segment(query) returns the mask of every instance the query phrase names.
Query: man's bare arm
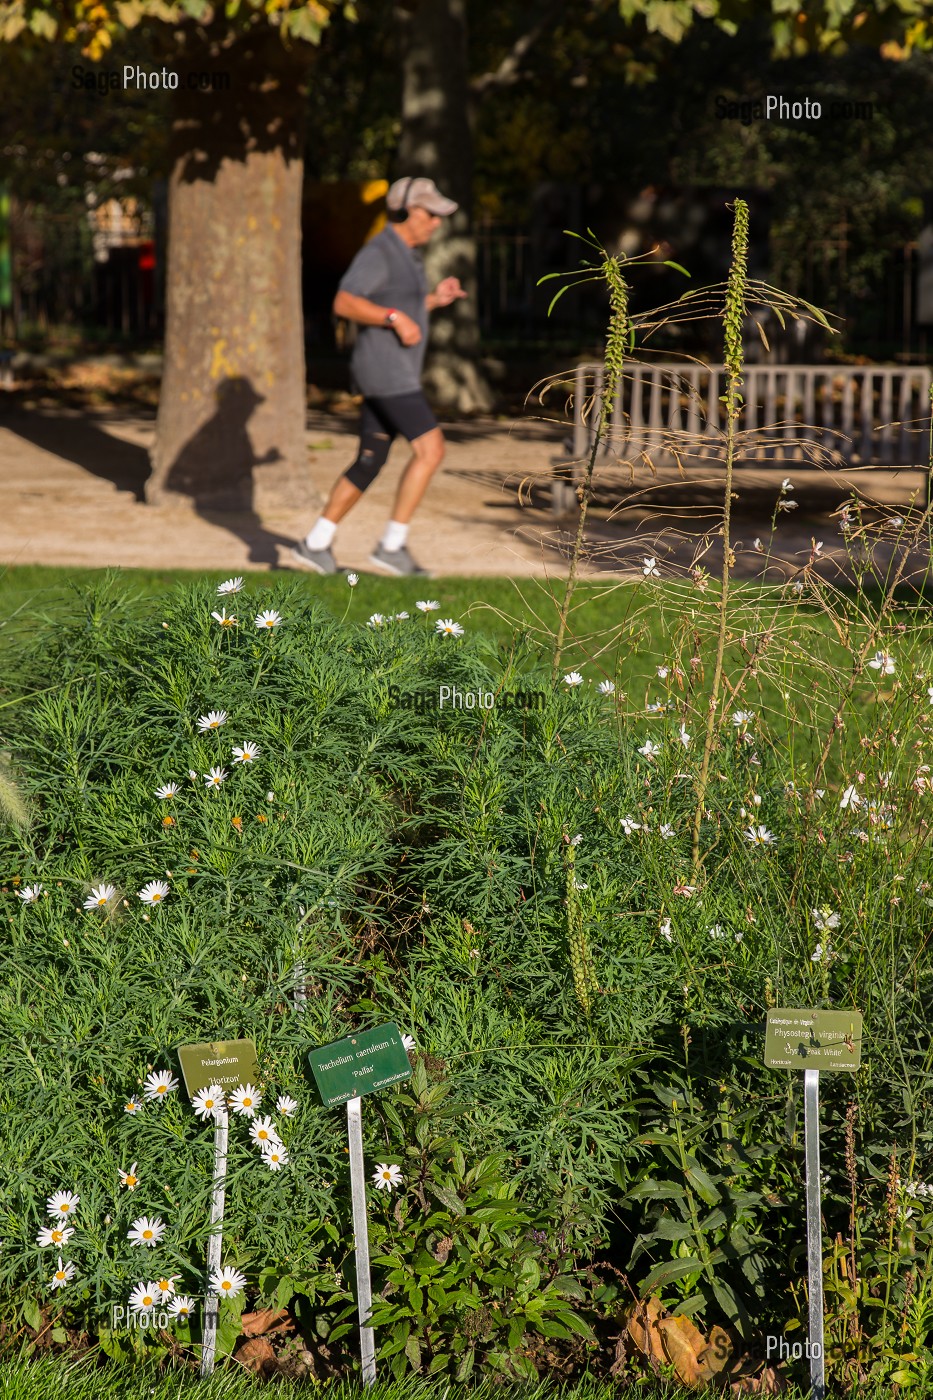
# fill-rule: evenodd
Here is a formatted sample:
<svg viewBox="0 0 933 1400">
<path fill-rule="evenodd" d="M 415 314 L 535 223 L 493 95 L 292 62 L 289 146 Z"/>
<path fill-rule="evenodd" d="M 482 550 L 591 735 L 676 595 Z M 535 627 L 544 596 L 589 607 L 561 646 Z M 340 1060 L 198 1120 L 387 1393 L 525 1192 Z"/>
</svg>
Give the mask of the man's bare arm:
<svg viewBox="0 0 933 1400">
<path fill-rule="evenodd" d="M 333 303 L 333 312 L 335 316 L 364 325 L 384 325 L 387 312 L 392 308 L 377 304 L 367 299 L 342 290 L 337 293 Z"/>
</svg>

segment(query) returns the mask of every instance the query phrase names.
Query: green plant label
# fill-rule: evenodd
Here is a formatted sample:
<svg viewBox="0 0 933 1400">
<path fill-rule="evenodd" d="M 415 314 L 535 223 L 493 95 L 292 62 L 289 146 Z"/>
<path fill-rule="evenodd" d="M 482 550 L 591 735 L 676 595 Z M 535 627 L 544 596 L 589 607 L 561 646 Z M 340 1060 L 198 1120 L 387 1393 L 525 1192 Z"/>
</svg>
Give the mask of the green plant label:
<svg viewBox="0 0 933 1400">
<path fill-rule="evenodd" d="M 179 1047 L 178 1052 L 187 1092 L 190 1099 L 202 1089 L 215 1084 L 225 1089 L 248 1083 L 257 1085 L 259 1073 L 256 1048 L 253 1040 L 237 1040 L 202 1043 Z"/>
<path fill-rule="evenodd" d="M 774 1068 L 833 1071 L 859 1069 L 861 1055 L 862 1014 L 853 1010 L 838 1010 L 777 1008 L 769 1011 L 767 1016 L 764 1057 L 766 1066 Z"/>
<path fill-rule="evenodd" d="M 381 1089 L 410 1078 L 412 1070 L 400 1032 L 394 1023 L 388 1023 L 376 1029 L 358 1033 L 309 1053 L 308 1059 L 323 1103 L 328 1107 L 345 1103 L 351 1099 Z"/>
</svg>

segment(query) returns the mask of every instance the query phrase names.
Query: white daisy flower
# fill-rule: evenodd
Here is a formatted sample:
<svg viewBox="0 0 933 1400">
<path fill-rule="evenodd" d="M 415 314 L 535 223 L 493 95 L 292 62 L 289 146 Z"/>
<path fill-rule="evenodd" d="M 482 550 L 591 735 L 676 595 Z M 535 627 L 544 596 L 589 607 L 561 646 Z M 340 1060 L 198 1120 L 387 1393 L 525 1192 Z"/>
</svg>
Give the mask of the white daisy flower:
<svg viewBox="0 0 933 1400">
<path fill-rule="evenodd" d="M 895 663 L 893 657 L 889 654 L 883 651 L 877 651 L 872 659 L 868 663 L 869 667 L 878 671 L 883 675 L 891 675 L 895 673 Z"/>
<path fill-rule="evenodd" d="M 237 625 L 237 620 L 235 616 L 227 616 L 225 608 L 220 612 L 212 611 L 211 616 L 218 624 L 225 628 Z"/>
<path fill-rule="evenodd" d="M 270 1170 L 277 1171 L 289 1162 L 288 1153 L 281 1143 L 264 1144 L 261 1150 L 262 1159 Z"/>
<path fill-rule="evenodd" d="M 151 906 L 157 905 L 163 902 L 169 892 L 169 886 L 165 881 L 157 880 L 151 880 L 138 893 L 138 899 Z"/>
<path fill-rule="evenodd" d="M 69 1218 L 75 1214 L 80 1197 L 72 1192 L 65 1190 L 61 1190 L 54 1193 L 46 1202 L 46 1209 L 48 1214 L 61 1220 Z"/>
<path fill-rule="evenodd" d="M 577 686 L 583 683 L 583 678 L 581 674 L 575 671 L 573 671 L 562 677 L 565 684 L 571 687 Z"/>
<path fill-rule="evenodd" d="M 219 585 L 216 591 L 219 596 L 226 596 L 238 593 L 242 589 L 244 580 L 242 576 L 238 576 L 229 579 Z"/>
<path fill-rule="evenodd" d="M 662 839 L 670 839 L 675 835 L 674 828 L 671 824 L 663 824 L 659 826 L 659 834 Z"/>
<path fill-rule="evenodd" d="M 240 1086 L 229 1096 L 229 1105 L 232 1110 L 239 1115 L 253 1118 L 261 1103 L 262 1093 L 252 1085 L 248 1083 Z"/>
<path fill-rule="evenodd" d="M 231 1298 L 236 1297 L 246 1286 L 246 1277 L 238 1270 L 229 1267 L 211 1271 L 209 1279 L 209 1286 L 212 1292 L 222 1297 Z"/>
<path fill-rule="evenodd" d="M 211 788 L 218 788 L 224 781 L 227 775 L 227 771 L 224 767 L 218 766 L 212 766 L 207 774 L 202 775 L 206 787 Z"/>
<path fill-rule="evenodd" d="M 380 613 L 374 613 L 368 620 L 367 625 L 374 629 L 384 625 L 385 621 L 384 615 Z"/>
<path fill-rule="evenodd" d="M 816 928 L 820 931 L 832 930 L 838 927 L 840 923 L 840 915 L 832 910 L 827 906 L 812 909 L 812 917 Z"/>
<path fill-rule="evenodd" d="M 607 695 L 614 695 L 616 690 L 615 683 L 611 680 L 605 680 L 600 682 L 597 689 L 600 694 Z"/>
<path fill-rule="evenodd" d="M 660 751 L 660 746 L 655 745 L 649 738 L 642 747 L 638 749 L 638 753 L 649 759 L 653 759 Z"/>
<path fill-rule="evenodd" d="M 665 918 L 661 923 L 659 930 L 660 934 L 666 941 L 671 942 L 672 940 L 672 927 L 670 918 Z"/>
<path fill-rule="evenodd" d="M 228 716 L 226 710 L 210 710 L 208 714 L 200 717 L 197 722 L 199 731 L 203 733 L 208 731 L 217 729 L 225 724 Z"/>
<path fill-rule="evenodd" d="M 395 620 L 398 621 L 409 620 L 410 615 L 407 611 L 403 611 L 395 614 Z"/>
<path fill-rule="evenodd" d="M 233 746 L 234 763 L 250 763 L 258 756 L 261 751 L 257 743 L 251 741 L 247 741 L 241 746 Z"/>
<path fill-rule="evenodd" d="M 116 888 L 111 884 L 102 884 L 92 888 L 90 896 L 82 903 L 85 909 L 103 908 L 116 896 Z"/>
<path fill-rule="evenodd" d="M 347 584 L 351 589 L 356 587 L 359 581 L 359 575 L 354 572 L 349 572 L 346 577 Z"/>
<path fill-rule="evenodd" d="M 582 843 L 583 837 L 582 833 L 577 833 L 574 837 L 570 839 L 569 844 L 574 847 L 578 846 Z"/>
<path fill-rule="evenodd" d="M 840 803 L 840 808 L 845 809 L 849 808 L 856 809 L 863 804 L 863 800 L 854 785 L 850 785 L 844 790 Z"/>
<path fill-rule="evenodd" d="M 659 570 L 657 566 L 657 559 L 654 557 L 645 557 L 642 562 L 643 564 L 643 573 L 645 577 L 659 576 Z"/>
<path fill-rule="evenodd" d="M 44 887 L 38 884 L 28 885 L 22 889 L 16 891 L 17 896 L 26 903 L 30 903 L 40 898 L 44 891 Z"/>
<path fill-rule="evenodd" d="M 65 1246 L 74 1233 L 74 1229 L 65 1227 L 61 1225 L 52 1225 L 54 1226 L 41 1228 L 36 1237 L 37 1246 L 44 1248 L 50 1246 L 60 1248 Z"/>
<path fill-rule="evenodd" d="M 178 1079 L 173 1077 L 170 1070 L 153 1072 L 148 1075 L 143 1086 L 146 1099 L 153 1101 L 165 1101 L 170 1093 L 174 1092 L 178 1086 Z"/>
<path fill-rule="evenodd" d="M 262 1117 L 253 1117 L 249 1127 L 249 1135 L 253 1142 L 262 1149 L 267 1145 L 282 1144 L 275 1124 L 271 1116 L 266 1115 Z"/>
<path fill-rule="evenodd" d="M 73 1263 L 64 1264 L 60 1255 L 58 1261 L 58 1266 L 51 1278 L 49 1284 L 50 1288 L 55 1289 L 63 1287 L 74 1278 L 77 1266 Z"/>
<path fill-rule="evenodd" d="M 172 1298 L 168 1308 L 169 1316 L 186 1322 L 194 1313 L 196 1306 L 195 1300 L 188 1295 L 177 1295 Z"/>
<path fill-rule="evenodd" d="M 420 600 L 415 603 L 417 608 L 425 614 L 440 608 L 439 602 L 435 600 Z"/>
<path fill-rule="evenodd" d="M 410 1053 L 417 1048 L 415 1037 L 409 1034 L 402 1034 L 402 1041 L 406 1052 Z"/>
<path fill-rule="evenodd" d="M 163 1302 L 173 1296 L 176 1291 L 176 1284 L 178 1276 L 165 1276 L 155 1281 Z"/>
<path fill-rule="evenodd" d="M 758 846 L 768 846 L 776 844 L 776 837 L 771 833 L 767 829 L 764 825 L 750 827 L 745 830 L 744 834 L 747 840 L 752 844 Z"/>
<path fill-rule="evenodd" d="M 161 786 L 155 790 L 156 797 L 164 800 L 174 798 L 180 792 L 177 783 L 171 782 Z"/>
<path fill-rule="evenodd" d="M 149 1313 L 160 1299 L 160 1291 L 154 1281 L 149 1282 L 137 1284 L 129 1296 L 128 1303 L 130 1311 L 137 1313 Z"/>
<path fill-rule="evenodd" d="M 271 630 L 280 625 L 282 621 L 281 615 L 276 610 L 264 610 L 259 613 L 254 620 L 255 626 L 259 629 Z"/>
<path fill-rule="evenodd" d="M 404 1179 L 398 1165 L 378 1164 L 372 1175 L 372 1179 L 377 1189 L 391 1191 L 402 1183 Z"/>
<path fill-rule="evenodd" d="M 224 1107 L 224 1094 L 221 1086 L 213 1084 L 198 1091 L 192 1098 L 192 1108 L 199 1119 L 216 1118 L 218 1111 Z"/>
<path fill-rule="evenodd" d="M 625 835 L 629 836 L 635 831 L 642 829 L 641 823 L 636 822 L 631 816 L 626 816 L 619 819 Z"/>
<path fill-rule="evenodd" d="M 143 1107 L 142 1102 L 134 1097 L 127 1101 L 124 1106 L 124 1112 L 132 1115 L 141 1111 Z"/>
<path fill-rule="evenodd" d="M 731 721 L 734 727 L 739 728 L 743 728 L 753 722 L 754 716 L 752 712 L 742 710 L 738 710 L 731 715 Z"/>
<path fill-rule="evenodd" d="M 670 673 L 670 668 L 667 666 L 657 666 L 657 675 L 661 680 L 667 679 Z"/>
<path fill-rule="evenodd" d="M 132 1223 L 131 1229 L 127 1232 L 127 1239 L 133 1244 L 155 1247 L 160 1241 L 165 1231 L 166 1225 L 158 1218 L 140 1217 Z"/>
<path fill-rule="evenodd" d="M 297 1112 L 299 1105 L 297 1101 L 287 1095 L 281 1095 L 277 1098 L 276 1105 L 276 1111 L 290 1118 Z"/>
<path fill-rule="evenodd" d="M 464 628 L 458 623 L 449 618 L 445 620 L 440 620 L 435 624 L 435 628 L 438 634 L 450 636 L 459 637 L 464 634 Z"/>
<path fill-rule="evenodd" d="M 666 702 L 660 701 L 646 703 L 646 713 L 658 713 L 663 712 L 667 709 Z"/>
<path fill-rule="evenodd" d="M 118 1173 L 121 1179 L 121 1185 L 131 1191 L 135 1189 L 139 1183 L 139 1178 L 137 1174 L 137 1169 L 138 1163 L 134 1161 L 127 1172 L 118 1168 Z"/>
</svg>

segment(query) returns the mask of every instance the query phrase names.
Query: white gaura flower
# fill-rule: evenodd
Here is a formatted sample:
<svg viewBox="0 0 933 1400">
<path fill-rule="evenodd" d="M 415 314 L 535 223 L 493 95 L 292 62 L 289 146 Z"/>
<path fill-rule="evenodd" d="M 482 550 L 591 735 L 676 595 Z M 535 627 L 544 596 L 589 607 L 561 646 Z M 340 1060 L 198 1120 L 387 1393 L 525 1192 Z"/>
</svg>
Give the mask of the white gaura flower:
<svg viewBox="0 0 933 1400">
<path fill-rule="evenodd" d="M 139 1183 L 139 1178 L 137 1174 L 137 1169 L 138 1163 L 134 1161 L 127 1172 L 118 1168 L 118 1173 L 121 1179 L 121 1185 L 131 1191 L 135 1189 Z"/>
<path fill-rule="evenodd" d="M 299 1105 L 297 1101 L 287 1095 L 281 1095 L 277 1098 L 276 1105 L 276 1111 L 290 1118 L 297 1112 Z"/>
<path fill-rule="evenodd" d="M 235 616 L 227 616 L 225 608 L 219 612 L 212 611 L 211 616 L 220 626 L 227 628 L 232 627 L 237 625 L 237 620 Z"/>
<path fill-rule="evenodd" d="M 186 1322 L 194 1313 L 196 1306 L 194 1299 L 186 1295 L 177 1295 L 172 1298 L 168 1308 L 169 1316 Z"/>
<path fill-rule="evenodd" d="M 763 825 L 749 827 L 745 830 L 744 834 L 747 840 L 752 844 L 758 846 L 768 846 L 776 844 L 776 837 Z"/>
<path fill-rule="evenodd" d="M 159 1243 L 166 1228 L 165 1224 L 157 1217 L 140 1217 L 132 1223 L 131 1229 L 127 1232 L 127 1239 L 133 1244 L 144 1245 L 150 1247 L 154 1247 Z"/>
<path fill-rule="evenodd" d="M 659 826 L 659 834 L 662 839 L 671 839 L 675 834 L 673 825 L 665 823 Z"/>
<path fill-rule="evenodd" d="M 402 1183 L 403 1177 L 398 1165 L 379 1164 L 373 1173 L 372 1179 L 377 1189 L 391 1191 Z"/>
<path fill-rule="evenodd" d="M 643 568 L 643 575 L 646 577 L 659 576 L 659 570 L 657 566 L 657 559 L 654 557 L 645 557 L 642 562 Z"/>
<path fill-rule="evenodd" d="M 124 1112 L 132 1115 L 142 1111 L 143 1106 L 142 1102 L 134 1097 L 125 1102 L 124 1108 Z"/>
<path fill-rule="evenodd" d="M 273 1119 L 269 1115 L 261 1117 L 254 1117 L 250 1124 L 249 1133 L 252 1141 L 262 1149 L 267 1145 L 281 1144 L 280 1137 Z"/>
<path fill-rule="evenodd" d="M 628 837 L 635 831 L 642 829 L 641 823 L 636 822 L 631 816 L 626 816 L 619 819 L 624 833 Z"/>
<path fill-rule="evenodd" d="M 654 758 L 660 751 L 660 747 L 648 739 L 642 747 L 638 749 L 638 753 L 650 760 Z"/>
<path fill-rule="evenodd" d="M 236 576 L 225 581 L 219 584 L 216 591 L 219 596 L 226 596 L 236 594 L 242 589 L 244 580 L 242 576 Z"/>
<path fill-rule="evenodd" d="M 756 537 L 753 543 L 753 549 L 757 552 L 762 553 L 764 552 L 764 548 L 760 537 Z"/>
<path fill-rule="evenodd" d="M 245 1287 L 247 1281 L 245 1275 L 235 1269 L 227 1267 L 211 1271 L 209 1279 L 210 1290 L 221 1297 L 232 1298 L 237 1296 Z"/>
<path fill-rule="evenodd" d="M 156 797 L 163 800 L 174 798 L 180 792 L 177 783 L 171 782 L 161 786 L 155 790 Z"/>
<path fill-rule="evenodd" d="M 583 676 L 574 670 L 563 677 L 564 684 L 570 687 L 575 687 L 583 683 Z"/>
<path fill-rule="evenodd" d="M 224 781 L 227 775 L 227 770 L 221 766 L 212 766 L 207 774 L 202 775 L 204 781 L 207 788 L 218 788 Z"/>
<path fill-rule="evenodd" d="M 605 695 L 614 695 L 616 690 L 615 683 L 611 680 L 603 680 L 597 687 L 598 693 Z"/>
<path fill-rule="evenodd" d="M 407 1034 L 402 1034 L 402 1041 L 406 1052 L 410 1053 L 418 1047 L 414 1036 Z"/>
<path fill-rule="evenodd" d="M 346 577 L 347 584 L 351 589 L 356 587 L 359 581 L 359 575 L 354 572 L 349 572 Z"/>
<path fill-rule="evenodd" d="M 827 906 L 812 909 L 812 918 L 817 929 L 821 932 L 837 928 L 840 923 L 840 915 L 832 910 Z"/>
<path fill-rule="evenodd" d="M 199 731 L 203 733 L 211 730 L 215 730 L 223 726 L 227 720 L 227 712 L 224 710 L 211 710 L 206 715 L 199 717 L 197 722 Z"/>
<path fill-rule="evenodd" d="M 817 962 L 822 960 L 824 951 L 822 943 L 816 943 L 814 952 L 811 955 L 811 961 Z"/>
<path fill-rule="evenodd" d="M 44 1248 L 50 1246 L 58 1248 L 65 1246 L 74 1233 L 74 1229 L 65 1227 L 61 1225 L 52 1225 L 54 1226 L 41 1228 L 36 1237 L 37 1246 Z"/>
<path fill-rule="evenodd" d="M 798 503 L 795 501 L 781 499 L 778 503 L 778 510 L 780 511 L 789 512 L 797 508 Z"/>
<path fill-rule="evenodd" d="M 22 889 L 16 891 L 17 896 L 26 903 L 30 903 L 40 898 L 44 891 L 44 887 L 38 884 L 28 885 Z"/>
<path fill-rule="evenodd" d="M 169 892 L 169 886 L 165 881 L 157 880 L 151 880 L 138 893 L 138 899 L 151 906 L 158 905 L 164 901 Z"/>
<path fill-rule="evenodd" d="M 669 675 L 669 666 L 657 666 L 657 674 L 660 679 L 665 680 Z"/>
<path fill-rule="evenodd" d="M 585 891 L 589 889 L 588 883 L 579 881 L 575 876 L 573 882 L 573 888 L 578 891 Z"/>
<path fill-rule="evenodd" d="M 83 902 L 84 909 L 104 908 L 116 895 L 116 888 L 111 884 L 102 884 L 92 888 L 90 896 Z"/>
<path fill-rule="evenodd" d="M 270 1170 L 277 1171 L 289 1162 L 288 1153 L 281 1143 L 276 1142 L 262 1146 L 262 1159 Z"/>
<path fill-rule="evenodd" d="M 145 1283 L 141 1282 L 134 1288 L 129 1297 L 128 1304 L 130 1311 L 137 1313 L 148 1313 L 154 1308 L 157 1302 L 161 1301 L 159 1288 L 153 1280 Z"/>
<path fill-rule="evenodd" d="M 239 1115 L 253 1118 L 261 1103 L 262 1093 L 252 1085 L 248 1083 L 236 1088 L 229 1098 L 229 1105 L 232 1110 Z"/>
<path fill-rule="evenodd" d="M 722 940 L 725 936 L 725 930 L 718 923 L 711 926 L 708 930 L 708 935 L 715 940 Z"/>
<path fill-rule="evenodd" d="M 927 689 L 928 699 L 930 704 L 933 705 L 933 686 L 929 686 Z"/>
<path fill-rule="evenodd" d="M 222 1087 L 214 1083 L 198 1091 L 192 1098 L 192 1108 L 199 1119 L 215 1118 L 220 1110 L 224 1107 L 224 1096 Z"/>
<path fill-rule="evenodd" d="M 247 741 L 241 746 L 233 746 L 232 751 L 234 755 L 233 763 L 250 763 L 258 756 L 261 751 L 257 743 L 251 741 Z"/>
<path fill-rule="evenodd" d="M 784 478 L 781 485 L 781 493 L 783 494 L 794 489 L 792 484 L 789 478 Z"/>
<path fill-rule="evenodd" d="M 58 1219 L 62 1220 L 72 1217 L 75 1213 L 80 1199 L 78 1195 L 66 1190 L 61 1190 L 54 1193 L 46 1202 L 46 1210 L 49 1215 Z"/>
<path fill-rule="evenodd" d="M 582 843 L 583 837 L 582 833 L 577 833 L 574 837 L 570 839 L 569 844 L 574 847 L 578 846 Z"/>
<path fill-rule="evenodd" d="M 420 600 L 416 602 L 416 607 L 424 613 L 428 613 L 432 611 L 439 610 L 441 604 L 436 600 Z"/>
<path fill-rule="evenodd" d="M 439 620 L 435 625 L 436 632 L 440 635 L 459 637 L 464 634 L 464 628 L 458 623 L 451 619 Z"/>
<path fill-rule="evenodd" d="M 171 1071 L 156 1071 L 149 1074 L 144 1082 L 143 1088 L 146 1099 L 153 1101 L 165 1101 L 169 1095 L 178 1088 L 178 1079 L 172 1076 Z"/>
<path fill-rule="evenodd" d="M 689 748 L 691 741 L 691 737 L 686 730 L 686 726 L 682 724 L 679 733 L 679 739 L 685 749 Z"/>
<path fill-rule="evenodd" d="M 76 1271 L 76 1265 L 73 1263 L 64 1264 L 60 1255 L 58 1261 L 58 1266 L 51 1278 L 49 1284 L 50 1288 L 55 1289 L 63 1287 L 73 1279 Z"/>
<path fill-rule="evenodd" d="M 840 808 L 845 809 L 849 808 L 856 809 L 863 804 L 863 800 L 854 785 L 850 785 L 844 790 L 840 803 Z"/>
<path fill-rule="evenodd" d="M 666 941 L 671 942 L 672 940 L 672 928 L 670 918 L 666 918 L 661 922 L 659 930 L 660 934 Z"/>
<path fill-rule="evenodd" d="M 883 651 L 877 651 L 874 656 L 868 663 L 869 667 L 878 671 L 883 675 L 891 675 L 895 673 L 895 663 L 893 657 L 889 654 Z"/>
<path fill-rule="evenodd" d="M 283 619 L 277 611 L 269 609 L 261 611 L 254 620 L 256 627 L 261 630 L 271 630 L 280 625 Z"/>
</svg>

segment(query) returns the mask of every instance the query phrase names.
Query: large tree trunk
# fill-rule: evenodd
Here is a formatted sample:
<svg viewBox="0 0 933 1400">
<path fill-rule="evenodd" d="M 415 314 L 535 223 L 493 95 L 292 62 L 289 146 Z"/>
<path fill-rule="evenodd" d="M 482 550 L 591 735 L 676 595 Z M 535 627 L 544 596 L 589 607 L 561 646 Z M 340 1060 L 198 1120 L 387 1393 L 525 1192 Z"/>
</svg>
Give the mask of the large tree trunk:
<svg viewBox="0 0 933 1400">
<path fill-rule="evenodd" d="M 442 193 L 456 200 L 461 208 L 435 235 L 426 252 L 427 273 L 432 287 L 442 276 L 457 275 L 469 296 L 433 316 L 424 382 L 436 403 L 463 412 L 490 411 L 494 397 L 479 365 L 479 327 L 477 306 L 476 245 L 471 226 L 473 145 L 468 78 L 466 0 L 409 0 L 403 12 L 404 33 L 402 133 L 399 152 L 399 172 L 404 175 L 425 175 L 435 180 Z"/>
<path fill-rule="evenodd" d="M 251 34 L 219 49 L 207 40 L 186 48 L 180 84 L 174 96 L 169 202 L 165 353 L 152 474 L 146 486 L 146 501 L 159 504 L 169 492 L 188 496 L 207 509 L 239 511 L 287 506 L 305 509 L 315 504 L 305 445 L 306 398 L 301 286 L 302 119 L 307 58 L 286 51 L 276 30 L 261 24 Z M 186 89 L 185 68 L 229 72 L 228 92 Z"/>
</svg>

